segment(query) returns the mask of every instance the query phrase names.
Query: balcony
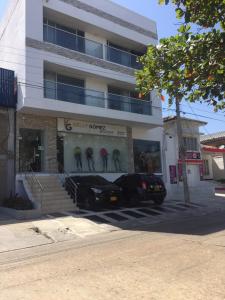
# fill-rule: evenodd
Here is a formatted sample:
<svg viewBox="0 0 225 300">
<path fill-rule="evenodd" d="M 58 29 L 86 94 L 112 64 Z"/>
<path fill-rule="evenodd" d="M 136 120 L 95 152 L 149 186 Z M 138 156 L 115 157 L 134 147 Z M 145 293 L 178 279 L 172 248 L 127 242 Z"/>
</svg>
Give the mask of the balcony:
<svg viewBox="0 0 225 300">
<path fill-rule="evenodd" d="M 44 80 L 44 97 L 46 98 L 64 101 L 83 105 L 90 106 L 121 111 L 139 114 L 146 115 L 152 115 L 152 106 L 151 101 L 141 100 L 134 98 L 124 96 L 110 93 L 106 93 L 72 85 L 57 82 L 48 80 Z"/>
<path fill-rule="evenodd" d="M 128 52 L 109 46 L 87 39 L 80 35 L 61 29 L 55 27 L 48 24 L 44 24 L 43 31 L 44 41 L 50 43 L 55 44 L 60 46 L 71 50 L 80 52 L 91 56 L 125 66 L 130 68 L 137 69 L 141 69 L 142 65 L 137 61 L 138 56 Z"/>
</svg>

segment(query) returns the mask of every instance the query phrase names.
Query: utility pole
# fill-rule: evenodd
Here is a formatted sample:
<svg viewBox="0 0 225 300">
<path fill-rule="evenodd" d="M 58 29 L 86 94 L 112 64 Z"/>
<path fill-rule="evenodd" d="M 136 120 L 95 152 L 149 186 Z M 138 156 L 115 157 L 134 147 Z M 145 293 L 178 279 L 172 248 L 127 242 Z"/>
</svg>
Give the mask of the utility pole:
<svg viewBox="0 0 225 300">
<path fill-rule="evenodd" d="M 186 151 L 184 143 L 182 126 L 181 122 L 180 113 L 180 101 L 178 97 L 176 99 L 176 114 L 177 122 L 176 120 L 177 125 L 177 129 L 178 143 L 179 154 L 182 166 L 182 176 L 183 180 L 184 196 L 184 200 L 186 205 L 189 205 L 190 203 L 190 197 L 188 183 L 187 175 L 186 160 Z"/>
</svg>

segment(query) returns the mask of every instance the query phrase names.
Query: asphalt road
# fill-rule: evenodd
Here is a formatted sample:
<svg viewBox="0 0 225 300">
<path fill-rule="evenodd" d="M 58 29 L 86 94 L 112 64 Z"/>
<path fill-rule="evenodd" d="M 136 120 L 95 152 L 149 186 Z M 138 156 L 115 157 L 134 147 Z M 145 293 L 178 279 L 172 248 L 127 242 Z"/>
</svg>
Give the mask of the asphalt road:
<svg viewBox="0 0 225 300">
<path fill-rule="evenodd" d="M 129 231 L 118 231 L 100 235 L 81 241 L 71 241 L 16 251 L 0 255 L 0 300 L 27 300 L 52 300 L 63 300 L 67 299 L 86 300 L 106 300 L 110 299 L 137 300 L 144 299 L 149 300 L 164 299 L 168 300 L 191 299 L 200 299 L 209 300 L 225 299 L 225 213 L 217 213 L 205 216 L 192 217 L 186 221 L 170 222 L 140 227 Z"/>
</svg>

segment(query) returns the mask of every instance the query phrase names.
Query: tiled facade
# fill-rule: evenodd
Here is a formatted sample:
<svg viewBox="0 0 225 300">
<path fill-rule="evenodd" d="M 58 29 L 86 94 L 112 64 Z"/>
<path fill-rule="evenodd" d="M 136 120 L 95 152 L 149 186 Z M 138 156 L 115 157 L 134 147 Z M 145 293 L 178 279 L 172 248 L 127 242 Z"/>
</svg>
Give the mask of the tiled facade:
<svg viewBox="0 0 225 300">
<path fill-rule="evenodd" d="M 26 40 L 26 46 L 29 47 L 40 50 L 46 51 L 53 54 L 58 55 L 81 62 L 87 63 L 96 66 L 101 67 L 101 68 L 118 72 L 131 76 L 135 76 L 135 72 L 134 70 L 124 66 L 105 61 L 82 53 L 71 50 L 52 44 L 28 38 Z"/>
</svg>

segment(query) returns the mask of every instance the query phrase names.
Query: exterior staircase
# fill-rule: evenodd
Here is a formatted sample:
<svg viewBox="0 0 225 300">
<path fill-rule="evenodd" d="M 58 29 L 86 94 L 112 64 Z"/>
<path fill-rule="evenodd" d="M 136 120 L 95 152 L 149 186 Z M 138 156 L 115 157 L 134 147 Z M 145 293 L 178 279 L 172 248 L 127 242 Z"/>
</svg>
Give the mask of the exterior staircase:
<svg viewBox="0 0 225 300">
<path fill-rule="evenodd" d="M 47 213 L 51 213 L 67 211 L 71 211 L 77 209 L 71 198 L 63 187 L 61 181 L 57 175 L 47 175 L 45 176 L 36 176 L 36 180 L 31 181 L 32 177 L 27 177 L 28 186 L 32 196 L 33 200 L 41 210 L 41 213 L 45 214 Z"/>
</svg>

